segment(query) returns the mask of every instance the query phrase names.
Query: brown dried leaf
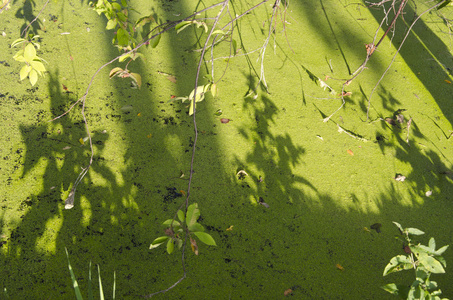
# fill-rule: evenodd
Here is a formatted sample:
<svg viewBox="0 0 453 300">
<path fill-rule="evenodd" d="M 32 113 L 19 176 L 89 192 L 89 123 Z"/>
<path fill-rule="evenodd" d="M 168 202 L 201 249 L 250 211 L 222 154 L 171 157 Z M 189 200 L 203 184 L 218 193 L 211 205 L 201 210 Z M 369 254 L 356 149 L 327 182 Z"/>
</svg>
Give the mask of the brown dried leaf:
<svg viewBox="0 0 453 300">
<path fill-rule="evenodd" d="M 165 77 L 170 81 L 174 83 L 178 82 L 177 81 L 176 77 L 172 75 Z"/>
<path fill-rule="evenodd" d="M 190 237 L 190 241 L 192 250 L 195 254 L 196 255 L 198 255 L 198 247 L 196 241 L 197 240 L 195 240 L 191 238 Z"/>
<path fill-rule="evenodd" d="M 376 230 L 377 233 L 380 233 L 381 232 L 380 228 L 382 227 L 382 224 L 378 223 L 375 223 L 371 225 L 370 228 Z"/>
<path fill-rule="evenodd" d="M 292 294 L 293 293 L 292 289 L 288 289 L 284 291 L 284 296 L 288 296 Z"/>
</svg>

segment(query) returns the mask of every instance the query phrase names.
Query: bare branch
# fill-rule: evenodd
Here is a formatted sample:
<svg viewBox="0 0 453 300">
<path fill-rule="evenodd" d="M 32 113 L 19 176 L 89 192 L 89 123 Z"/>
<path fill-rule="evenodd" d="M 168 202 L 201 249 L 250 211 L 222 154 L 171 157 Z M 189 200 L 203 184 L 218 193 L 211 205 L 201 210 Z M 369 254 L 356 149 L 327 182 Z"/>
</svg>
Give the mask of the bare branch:
<svg viewBox="0 0 453 300">
<path fill-rule="evenodd" d="M 38 14 L 26 27 L 22 32 L 21 35 L 24 39 L 25 35 L 26 31 L 27 32 L 29 27 L 37 20 L 43 11 L 46 7 L 50 0 L 47 0 Z"/>
</svg>

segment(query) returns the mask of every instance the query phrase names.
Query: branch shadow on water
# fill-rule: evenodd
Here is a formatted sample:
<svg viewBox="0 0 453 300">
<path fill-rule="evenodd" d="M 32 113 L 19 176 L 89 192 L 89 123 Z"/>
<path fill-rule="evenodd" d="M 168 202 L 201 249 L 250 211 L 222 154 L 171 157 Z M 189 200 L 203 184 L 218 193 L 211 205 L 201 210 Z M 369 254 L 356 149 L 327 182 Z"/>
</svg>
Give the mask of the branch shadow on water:
<svg viewBox="0 0 453 300">
<path fill-rule="evenodd" d="M 252 151 L 245 155 L 245 160 L 236 157 L 236 165 L 253 170 L 254 174 L 250 174 L 254 182 L 254 187 L 251 191 L 250 200 L 255 199 L 255 203 L 259 203 L 260 199 L 270 205 L 271 202 L 279 202 L 286 198 L 286 203 L 292 203 L 302 199 L 301 186 L 306 186 L 316 192 L 316 188 L 307 180 L 299 175 L 293 174 L 292 169 L 303 161 L 302 157 L 305 153 L 303 147 L 294 144 L 291 137 L 288 133 L 275 134 L 271 132 L 272 123 L 275 123 L 275 119 L 279 112 L 276 106 L 268 96 L 261 96 L 258 100 L 254 100 L 249 97 L 245 99 L 243 109 L 245 113 L 254 117 L 254 125 L 250 128 L 243 128 L 239 129 L 239 133 L 251 144 L 253 143 Z"/>
</svg>

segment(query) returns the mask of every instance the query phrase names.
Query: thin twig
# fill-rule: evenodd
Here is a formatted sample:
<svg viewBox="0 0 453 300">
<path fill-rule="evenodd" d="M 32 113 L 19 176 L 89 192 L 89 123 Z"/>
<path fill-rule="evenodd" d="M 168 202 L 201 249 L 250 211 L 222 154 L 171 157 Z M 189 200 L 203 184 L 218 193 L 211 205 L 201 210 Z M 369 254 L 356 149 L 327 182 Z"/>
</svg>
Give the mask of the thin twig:
<svg viewBox="0 0 453 300">
<path fill-rule="evenodd" d="M 411 25 L 408 29 L 406 34 L 403 39 L 401 43 L 393 57 L 389 65 L 384 72 L 372 90 L 372 91 L 368 100 L 367 115 L 367 122 L 369 119 L 369 112 L 371 100 L 371 98 L 380 83 L 392 65 L 400 51 L 406 40 L 408 36 L 411 32 L 413 27 L 416 23 L 423 15 L 441 5 L 448 0 L 444 0 L 429 8 L 423 12 L 413 21 Z"/>
<path fill-rule="evenodd" d="M 7 8 L 9 4 L 12 0 L 8 0 L 8 2 L 6 2 L 0 10 L 0 13 L 4 11 L 2 10 L 6 10 L 9 8 Z"/>
<path fill-rule="evenodd" d="M 83 120 L 89 140 L 90 149 L 91 153 L 90 159 L 88 165 L 82 169 L 82 172 L 78 176 L 71 191 L 68 196 L 65 202 L 65 208 L 69 209 L 73 207 L 75 193 L 77 186 L 81 181 L 87 173 L 91 166 L 93 162 L 94 152 L 91 135 L 85 113 L 85 108 L 87 96 L 95 78 L 102 69 L 111 64 L 116 60 L 120 58 L 136 51 L 151 40 L 156 37 L 173 28 L 178 24 L 182 22 L 190 19 L 200 13 L 213 8 L 221 5 L 223 2 L 212 5 L 181 20 L 160 25 L 156 26 L 151 32 L 158 28 L 164 28 L 157 33 L 146 39 L 145 39 L 134 48 L 118 56 L 101 66 L 95 73 L 92 77 L 85 92 L 83 96 L 76 101 L 67 111 L 51 120 L 49 122 L 56 120 L 64 116 L 70 112 L 78 103 L 82 103 L 82 112 Z"/>
<path fill-rule="evenodd" d="M 261 53 L 261 68 L 259 80 L 255 88 L 256 90 L 261 83 L 262 83 L 266 89 L 266 90 L 269 94 L 267 83 L 265 78 L 264 65 L 264 58 L 266 50 L 268 44 L 273 31 L 274 31 L 274 25 L 273 25 L 276 12 L 280 4 L 280 0 L 276 0 L 273 7 L 272 15 L 270 21 L 268 33 L 267 37 L 263 45 Z"/>
<path fill-rule="evenodd" d="M 24 39 L 25 35 L 24 33 L 26 33 L 27 32 L 29 27 L 38 19 L 40 15 L 46 7 L 50 0 L 47 0 L 38 14 L 26 27 L 22 32 L 21 35 Z"/>
<path fill-rule="evenodd" d="M 204 56 L 208 46 L 209 41 L 223 11 L 230 0 L 226 0 L 222 2 L 223 5 L 219 12 L 209 33 L 204 46 L 198 63 L 196 75 L 195 80 L 195 86 L 193 100 L 193 115 L 194 135 L 195 133 L 194 139 L 191 158 L 189 179 L 186 198 L 185 201 L 185 211 L 187 212 L 189 201 L 191 186 L 193 178 L 196 147 L 198 136 L 197 124 L 196 119 L 196 101 L 198 82 L 202 64 L 204 60 Z M 182 277 L 179 279 L 172 285 L 169 288 L 144 296 L 145 298 L 149 298 L 157 294 L 164 293 L 172 289 L 179 284 L 182 280 L 186 278 L 185 257 L 185 252 L 188 238 L 189 234 L 188 235 L 186 231 L 185 239 L 182 248 L 182 252 L 181 259 L 182 263 L 183 273 Z"/>
</svg>

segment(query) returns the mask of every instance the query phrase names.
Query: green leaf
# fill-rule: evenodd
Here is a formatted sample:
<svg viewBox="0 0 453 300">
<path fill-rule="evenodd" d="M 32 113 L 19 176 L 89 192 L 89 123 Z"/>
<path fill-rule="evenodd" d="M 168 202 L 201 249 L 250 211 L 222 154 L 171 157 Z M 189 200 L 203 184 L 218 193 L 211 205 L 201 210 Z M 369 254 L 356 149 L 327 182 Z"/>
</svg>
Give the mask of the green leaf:
<svg viewBox="0 0 453 300">
<path fill-rule="evenodd" d="M 404 231 L 403 227 L 398 223 L 397 222 L 393 222 L 398 228 L 399 229 L 402 234 Z"/>
<path fill-rule="evenodd" d="M 415 235 L 423 235 L 424 233 L 424 232 L 418 229 L 414 228 L 407 228 L 406 231 L 408 234 Z"/>
<path fill-rule="evenodd" d="M 195 223 L 189 226 L 188 227 L 189 231 L 192 232 L 198 231 L 199 232 L 203 232 L 205 230 L 203 226 L 197 222 L 195 222 Z"/>
<path fill-rule="evenodd" d="M 121 62 L 125 61 L 127 58 L 131 57 L 131 53 L 129 53 L 124 55 L 123 55 L 119 57 L 118 61 Z"/>
<path fill-rule="evenodd" d="M 417 280 L 413 282 L 408 293 L 407 298 L 408 300 L 411 299 L 416 300 L 425 299 L 424 296 L 424 291 L 421 286 L 420 284 Z"/>
<path fill-rule="evenodd" d="M 126 14 L 122 12 L 118 12 L 117 15 L 118 20 L 120 20 L 122 22 L 127 22 L 127 18 Z"/>
<path fill-rule="evenodd" d="M 427 256 L 430 252 L 431 254 L 430 248 L 427 247 L 422 245 L 412 245 L 414 246 L 410 246 L 411 251 L 419 258 L 421 256 Z"/>
<path fill-rule="evenodd" d="M 25 39 L 21 38 L 18 39 L 12 42 L 14 43 L 11 44 L 11 48 L 12 48 L 26 41 Z"/>
<path fill-rule="evenodd" d="M 141 76 L 141 75 L 137 73 L 130 73 L 130 77 L 137 83 L 137 85 L 139 88 L 140 89 L 142 83 Z"/>
<path fill-rule="evenodd" d="M 181 22 L 175 26 L 175 30 L 177 31 L 178 34 L 180 32 L 192 24 L 194 23 L 191 21 L 183 21 Z"/>
<path fill-rule="evenodd" d="M 417 267 L 416 272 L 416 280 L 423 282 L 428 278 L 430 274 L 429 273 L 425 268 Z"/>
<path fill-rule="evenodd" d="M 189 98 L 190 99 L 192 100 L 194 97 L 195 95 L 195 100 L 196 102 L 200 102 L 200 101 L 204 100 L 204 94 L 209 88 L 209 84 L 204 86 L 199 86 L 190 93 Z"/>
<path fill-rule="evenodd" d="M 212 236 L 207 233 L 203 232 L 194 232 L 192 233 L 198 237 L 202 242 L 208 245 L 215 246 L 216 246 L 215 240 L 212 237 Z"/>
<path fill-rule="evenodd" d="M 193 99 L 190 99 L 189 114 L 189 116 L 193 115 L 195 107 Z"/>
<path fill-rule="evenodd" d="M 33 86 L 35 85 L 38 79 L 38 75 L 36 71 L 33 69 L 32 69 L 29 74 L 29 78 L 30 82 L 32 85 Z"/>
<path fill-rule="evenodd" d="M 148 249 L 152 249 L 156 248 L 162 244 L 167 240 L 170 238 L 167 236 L 162 236 L 157 238 L 150 244 L 150 248 Z"/>
<path fill-rule="evenodd" d="M 152 48 L 156 48 L 160 41 L 162 34 L 160 34 L 154 38 L 150 41 L 150 44 Z"/>
<path fill-rule="evenodd" d="M 445 259 L 441 256 L 435 256 L 436 259 L 445 267 L 446 267 L 446 263 Z"/>
<path fill-rule="evenodd" d="M 429 245 L 428 243 L 430 249 L 434 252 L 436 247 L 436 245 L 435 240 L 432 236 L 429 241 Z"/>
<path fill-rule="evenodd" d="M 449 246 L 450 245 L 447 245 L 442 247 L 436 251 L 435 252 L 436 255 L 441 255 L 446 251 Z"/>
<path fill-rule="evenodd" d="M 217 87 L 217 86 L 214 82 L 211 86 L 211 93 L 213 97 L 216 97 L 218 92 Z"/>
<path fill-rule="evenodd" d="M 32 66 L 34 70 L 35 69 L 41 76 L 41 72 L 45 72 L 46 70 L 45 66 L 40 62 L 35 60 L 31 62 L 30 61 L 31 68 Z"/>
<path fill-rule="evenodd" d="M 127 46 L 129 44 L 129 40 L 130 38 L 128 32 L 126 30 L 122 28 L 118 28 L 117 33 L 118 44 L 121 46 Z"/>
<path fill-rule="evenodd" d="M 108 21 L 106 27 L 107 30 L 114 29 L 116 27 L 117 23 L 117 19 L 112 19 Z"/>
<path fill-rule="evenodd" d="M 385 268 L 383 275 L 384 276 L 391 273 L 396 272 L 407 269 L 409 269 L 413 268 L 413 266 L 409 257 L 403 255 L 399 255 L 392 258 L 389 263 Z"/>
<path fill-rule="evenodd" d="M 112 5 L 113 9 L 117 11 L 120 11 L 121 9 L 121 5 L 119 3 L 113 2 Z"/>
<path fill-rule="evenodd" d="M 182 210 L 178 210 L 177 214 L 180 221 L 183 222 L 184 222 L 185 218 L 184 212 Z"/>
<path fill-rule="evenodd" d="M 193 203 L 188 207 L 186 215 L 186 223 L 189 228 L 194 224 L 196 223 L 200 215 L 200 212 L 198 208 L 198 204 L 197 203 Z"/>
<path fill-rule="evenodd" d="M 24 57 L 25 61 L 30 62 L 34 60 L 36 56 L 36 50 L 33 44 L 31 43 L 30 43 L 25 47 L 24 52 Z"/>
<path fill-rule="evenodd" d="M 237 44 L 236 40 L 233 39 L 232 41 L 233 55 L 233 56 L 236 55 L 237 51 Z"/>
<path fill-rule="evenodd" d="M 445 273 L 445 271 L 441 263 L 433 257 L 432 256 L 424 255 L 419 258 L 419 261 L 429 272 L 434 273 Z"/>
<path fill-rule="evenodd" d="M 381 288 L 390 293 L 394 295 L 398 295 L 399 291 L 399 289 L 397 285 L 393 283 L 389 284 L 387 284 L 381 287 Z"/>
<path fill-rule="evenodd" d="M 174 251 L 174 241 L 171 239 L 169 239 L 167 243 L 167 253 L 170 254 Z"/>
<path fill-rule="evenodd" d="M 135 27 L 138 28 L 148 23 L 153 22 L 154 22 L 154 17 L 151 15 L 147 15 L 149 16 L 142 17 L 137 20 L 135 24 Z"/>
<path fill-rule="evenodd" d="M 178 227 L 182 226 L 181 225 L 178 221 L 171 219 L 166 220 L 164 223 L 163 221 L 163 225 L 168 226 L 170 226 L 172 223 L 173 228 Z"/>
<path fill-rule="evenodd" d="M 25 62 L 25 59 L 23 55 L 24 52 L 22 48 L 21 50 L 20 50 L 17 52 L 16 53 L 13 57 L 15 60 L 21 62 Z"/>
<path fill-rule="evenodd" d="M 121 4 L 123 7 L 127 7 L 128 5 L 127 6 L 127 1 L 125 0 L 121 0 Z"/>
<path fill-rule="evenodd" d="M 32 69 L 31 66 L 25 65 L 21 68 L 20 73 L 20 80 L 22 80 L 26 78 L 27 78 L 27 77 L 29 73 Z"/>
<path fill-rule="evenodd" d="M 214 30 L 216 31 L 212 32 L 212 35 L 217 35 L 218 34 L 225 35 L 225 32 L 224 31 L 219 29 L 220 30 Z"/>
<path fill-rule="evenodd" d="M 110 71 L 109 76 L 110 79 L 115 76 L 119 73 L 123 71 L 123 69 L 119 67 L 116 67 L 114 68 Z"/>
</svg>

